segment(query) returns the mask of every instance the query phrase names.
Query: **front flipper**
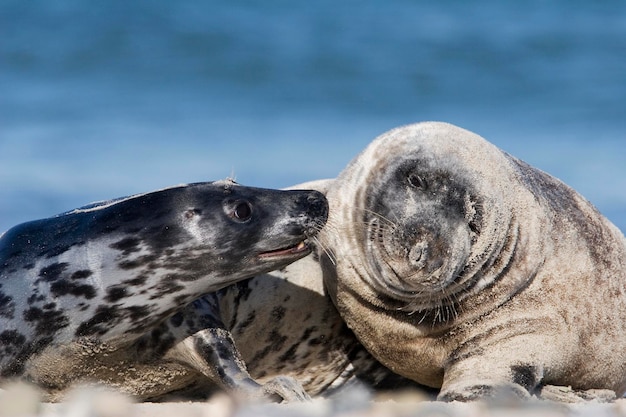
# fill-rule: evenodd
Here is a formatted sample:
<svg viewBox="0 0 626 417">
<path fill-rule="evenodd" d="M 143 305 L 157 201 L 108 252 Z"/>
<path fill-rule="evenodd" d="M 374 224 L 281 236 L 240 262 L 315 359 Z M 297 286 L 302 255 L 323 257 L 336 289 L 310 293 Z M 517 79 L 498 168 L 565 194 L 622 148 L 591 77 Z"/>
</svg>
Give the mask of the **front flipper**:
<svg viewBox="0 0 626 417">
<path fill-rule="evenodd" d="M 516 362 L 512 363 L 505 360 L 488 357 L 477 356 L 463 359 L 452 364 L 445 370 L 443 386 L 438 396 L 438 400 L 447 402 L 454 401 L 496 400 L 501 401 L 516 401 L 530 398 L 539 386 L 543 378 L 544 371 L 542 366 L 536 364 Z"/>
<path fill-rule="evenodd" d="M 285 376 L 279 376 L 262 385 L 253 380 L 249 374 L 231 335 L 225 328 L 209 328 L 197 332 L 174 347 L 168 354 L 168 358 L 183 362 L 200 372 L 218 384 L 227 391 L 239 393 L 246 398 L 262 400 L 268 399 L 279 402 L 283 400 L 287 402 L 309 400 L 310 398 L 301 385 L 295 379 Z"/>
</svg>

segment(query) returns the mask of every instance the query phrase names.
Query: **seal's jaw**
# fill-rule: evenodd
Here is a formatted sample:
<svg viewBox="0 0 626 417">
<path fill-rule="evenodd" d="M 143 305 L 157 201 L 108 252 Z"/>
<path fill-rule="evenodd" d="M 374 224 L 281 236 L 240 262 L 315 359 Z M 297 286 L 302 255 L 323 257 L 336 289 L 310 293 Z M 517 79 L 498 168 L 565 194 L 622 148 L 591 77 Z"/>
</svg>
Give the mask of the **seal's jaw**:
<svg viewBox="0 0 626 417">
<path fill-rule="evenodd" d="M 257 259 L 269 261 L 298 259 L 307 255 L 311 252 L 311 248 L 307 241 L 301 241 L 294 245 L 289 246 L 274 250 L 266 251 L 257 255 Z"/>
</svg>

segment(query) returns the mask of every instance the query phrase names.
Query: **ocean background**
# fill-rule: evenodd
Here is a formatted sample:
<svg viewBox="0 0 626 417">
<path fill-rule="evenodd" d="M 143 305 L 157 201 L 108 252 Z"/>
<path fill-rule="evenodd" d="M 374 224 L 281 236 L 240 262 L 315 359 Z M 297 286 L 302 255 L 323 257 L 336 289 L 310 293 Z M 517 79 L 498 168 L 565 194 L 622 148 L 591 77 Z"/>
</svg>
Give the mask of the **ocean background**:
<svg viewBox="0 0 626 417">
<path fill-rule="evenodd" d="M 56 0 L 0 0 L 0 232 L 18 223 L 48 216 L 92 202 L 183 183 L 235 177 L 241 184 L 276 188 L 335 175 L 376 136 L 396 126 L 426 120 L 444 120 L 477 132 L 501 148 L 562 179 L 594 203 L 610 219 L 626 232 L 626 0 L 439 1 L 435 2 L 394 0 L 290 2 L 286 1 Z"/>
</svg>

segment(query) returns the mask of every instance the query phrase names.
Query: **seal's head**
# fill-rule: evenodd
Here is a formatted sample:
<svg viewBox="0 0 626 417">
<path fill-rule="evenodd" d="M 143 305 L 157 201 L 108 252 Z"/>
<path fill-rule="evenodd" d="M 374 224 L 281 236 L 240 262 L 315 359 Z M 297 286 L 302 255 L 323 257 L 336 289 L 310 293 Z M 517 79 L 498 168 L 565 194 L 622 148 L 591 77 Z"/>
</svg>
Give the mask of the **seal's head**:
<svg viewBox="0 0 626 417">
<path fill-rule="evenodd" d="M 280 191 L 242 186 L 230 180 L 207 183 L 197 183 L 172 187 L 157 191 L 89 205 L 52 218 L 26 223 L 9 230 L 0 243 L 0 258 L 10 272 L 22 265 L 42 264 L 41 268 L 49 267 L 50 263 L 64 262 L 67 270 L 74 264 L 82 264 L 83 251 L 87 248 L 91 257 L 87 263 L 94 269 L 112 269 L 134 273 L 138 271 L 174 271 L 189 282 L 209 275 L 206 291 L 212 291 L 237 280 L 284 266 L 310 253 L 306 240 L 316 234 L 326 221 L 328 210 L 327 201 L 321 193 L 311 190 Z M 120 280 L 117 272 L 112 280 Z"/>
<path fill-rule="evenodd" d="M 506 221 L 507 214 L 499 196 L 503 191 L 495 180 L 494 165 L 507 162 L 502 153 L 477 135 L 444 123 L 423 123 L 393 130 L 376 139 L 342 172 L 327 194 L 331 207 L 329 227 L 324 236 L 335 251 L 337 266 L 340 274 L 355 273 L 380 296 L 390 298 L 384 301 L 384 306 L 412 311 L 425 310 L 456 302 L 467 295 L 470 289 L 480 285 L 477 272 L 491 257 L 504 239 L 496 227 Z"/>
</svg>

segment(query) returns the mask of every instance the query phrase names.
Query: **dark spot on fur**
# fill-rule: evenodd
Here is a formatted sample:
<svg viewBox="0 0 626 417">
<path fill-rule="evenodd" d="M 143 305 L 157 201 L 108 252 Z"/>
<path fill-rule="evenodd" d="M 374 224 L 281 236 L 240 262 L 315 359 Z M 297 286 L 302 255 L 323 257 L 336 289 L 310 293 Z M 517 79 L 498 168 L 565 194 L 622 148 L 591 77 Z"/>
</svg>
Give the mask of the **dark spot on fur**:
<svg viewBox="0 0 626 417">
<path fill-rule="evenodd" d="M 280 306 L 277 306 L 273 308 L 271 312 L 271 316 L 274 321 L 279 322 L 284 318 L 286 311 L 284 307 Z"/>
<path fill-rule="evenodd" d="M 326 339 L 324 335 L 320 335 L 319 337 L 315 338 L 309 340 L 308 345 L 311 346 L 317 346 L 325 343 L 326 342 L 325 338 Z"/>
<path fill-rule="evenodd" d="M 51 282 L 56 280 L 60 278 L 61 274 L 66 270 L 69 264 L 64 262 L 65 263 L 54 263 L 49 265 L 45 267 L 40 270 L 39 275 L 43 281 L 47 282 Z"/>
<path fill-rule="evenodd" d="M 50 287 L 51 293 L 56 296 L 64 296 L 70 294 L 77 297 L 83 297 L 87 299 L 91 299 L 95 297 L 96 293 L 95 289 L 92 285 L 86 284 L 79 285 L 69 281 L 63 280 L 58 280 L 60 281 L 53 282 Z"/>
<path fill-rule="evenodd" d="M 149 316 L 150 314 L 150 307 L 145 305 L 141 305 L 143 306 L 131 306 L 126 308 L 125 310 L 129 312 L 129 316 L 132 321 L 137 321 L 144 318 Z"/>
<path fill-rule="evenodd" d="M 514 383 L 520 385 L 530 392 L 532 392 L 538 383 L 537 367 L 529 365 L 512 365 L 511 368 L 512 379 Z"/>
<path fill-rule="evenodd" d="M 126 298 L 128 295 L 127 287 L 123 286 L 113 286 L 107 289 L 107 294 L 105 298 L 105 300 L 113 303 L 123 298 Z"/>
<path fill-rule="evenodd" d="M 301 344 L 299 343 L 295 343 L 297 344 L 292 345 L 286 352 L 279 357 L 279 362 L 285 362 L 289 361 L 291 362 L 295 360 L 296 359 L 296 355 L 295 354 L 298 348 Z"/>
<path fill-rule="evenodd" d="M 158 256 L 154 254 L 150 254 L 148 255 L 144 255 L 132 260 L 125 260 L 118 263 L 118 266 L 122 269 L 126 270 L 133 269 L 148 265 L 158 259 Z"/>
<path fill-rule="evenodd" d="M 272 351 L 273 351 L 277 352 L 281 350 L 287 340 L 287 336 L 281 335 L 278 331 L 274 329 L 269 334 L 266 340 L 266 342 L 270 343 Z"/>
<path fill-rule="evenodd" d="M 12 364 L 8 367 L 2 372 L 2 376 L 16 376 L 22 374 L 24 371 L 26 362 L 29 357 L 37 354 L 44 350 L 45 348 L 53 342 L 54 338 L 52 335 L 47 335 L 40 338 L 29 346 L 27 349 L 23 349 Z"/>
<path fill-rule="evenodd" d="M 257 363 L 257 362 L 262 360 L 272 351 L 272 347 L 271 345 L 267 345 L 266 347 L 256 353 L 250 362 L 251 363 Z"/>
<path fill-rule="evenodd" d="M 128 237 L 114 243 L 109 246 L 110 248 L 115 249 L 121 251 L 123 256 L 127 256 L 134 252 L 138 252 L 139 250 L 140 239 L 132 237 Z"/>
<path fill-rule="evenodd" d="M 45 296 L 36 292 L 32 294 L 31 294 L 27 300 L 28 304 L 31 305 L 35 304 L 39 302 L 43 302 L 45 300 Z"/>
<path fill-rule="evenodd" d="M 313 326 L 306 328 L 300 340 L 302 342 L 309 340 L 310 337 L 313 332 L 318 330 L 318 327 L 316 326 Z"/>
<path fill-rule="evenodd" d="M 131 286 L 140 286 L 144 284 L 147 280 L 147 276 L 145 275 L 138 275 L 138 276 L 132 279 L 130 279 L 122 281 L 122 285 L 123 284 Z"/>
<path fill-rule="evenodd" d="M 26 341 L 26 337 L 22 334 L 15 330 L 4 330 L 0 335 L 0 346 L 7 346 L 11 345 L 20 348 Z"/>
<path fill-rule="evenodd" d="M 249 286 L 249 281 L 242 281 L 235 284 L 234 288 L 236 288 L 236 295 L 234 298 L 234 308 L 237 309 L 241 301 L 247 301 L 252 291 L 252 290 Z"/>
<path fill-rule="evenodd" d="M 74 280 L 78 280 L 87 278 L 93 274 L 94 273 L 90 270 L 79 270 L 71 274 L 70 278 Z"/>
<path fill-rule="evenodd" d="M 246 317 L 237 327 L 237 328 L 240 333 L 253 323 L 256 317 L 256 311 L 251 311 Z"/>
<path fill-rule="evenodd" d="M 31 307 L 28 309 L 23 311 L 23 319 L 28 322 L 35 323 L 35 331 L 40 335 L 52 335 L 61 329 L 69 325 L 69 319 L 60 311 L 52 309 L 54 308 L 44 309 L 36 307 Z"/>
<path fill-rule="evenodd" d="M 80 324 L 75 333 L 76 337 L 90 336 L 98 334 L 105 334 L 108 330 L 110 324 L 119 316 L 119 310 L 117 305 L 100 305 L 96 310 L 95 314 L 88 320 Z"/>
<path fill-rule="evenodd" d="M 12 297 L 7 295 L 0 291 L 0 317 L 4 317 L 10 319 L 14 319 L 15 308 L 15 304 Z"/>
<path fill-rule="evenodd" d="M 174 299 L 174 304 L 177 305 L 186 305 L 188 301 L 188 295 L 184 294 L 183 294 L 176 296 Z"/>
<path fill-rule="evenodd" d="M 169 332 L 165 330 L 165 328 L 161 326 L 152 330 L 150 333 L 149 338 L 146 342 L 152 349 L 157 356 L 161 356 L 175 344 L 176 340 L 173 335 Z"/>
</svg>

